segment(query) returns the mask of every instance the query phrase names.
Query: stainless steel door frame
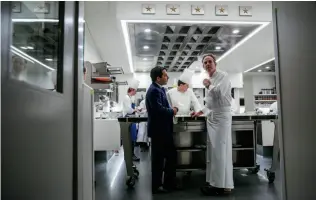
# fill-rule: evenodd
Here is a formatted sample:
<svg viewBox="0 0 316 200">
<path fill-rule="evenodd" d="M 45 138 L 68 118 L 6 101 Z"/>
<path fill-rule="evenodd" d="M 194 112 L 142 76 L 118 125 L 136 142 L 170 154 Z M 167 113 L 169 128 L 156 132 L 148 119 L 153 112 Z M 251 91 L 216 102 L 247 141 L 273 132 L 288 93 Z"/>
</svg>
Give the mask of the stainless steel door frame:
<svg viewBox="0 0 316 200">
<path fill-rule="evenodd" d="M 75 2 L 65 2 L 63 42 L 63 67 L 62 71 L 63 77 L 63 93 L 54 92 L 47 90 L 10 78 L 9 74 L 11 63 L 10 49 L 11 41 L 11 2 L 1 2 L 1 92 L 2 100 L 1 104 L 2 108 L 2 139 L 1 143 L 2 149 L 2 198 L 18 200 L 23 199 L 44 200 L 68 200 L 72 199 L 77 200 L 78 194 L 77 151 L 77 133 L 74 127 L 78 126 L 74 118 L 75 109 L 74 102 L 74 92 L 78 90 L 76 78 L 78 77 L 74 72 L 75 43 L 74 38 L 77 33 L 74 28 L 75 26 Z"/>
<path fill-rule="evenodd" d="M 276 60 L 277 86 L 278 91 L 279 121 L 278 131 L 280 138 L 281 161 L 282 193 L 282 200 L 312 199 L 316 199 L 316 195 L 314 191 L 316 159 L 315 154 L 315 129 L 316 97 L 315 93 L 316 89 L 315 80 L 316 69 L 315 67 L 316 59 L 315 55 L 316 49 L 316 28 L 315 24 L 316 14 L 316 2 L 273 2 L 273 14 Z"/>
</svg>

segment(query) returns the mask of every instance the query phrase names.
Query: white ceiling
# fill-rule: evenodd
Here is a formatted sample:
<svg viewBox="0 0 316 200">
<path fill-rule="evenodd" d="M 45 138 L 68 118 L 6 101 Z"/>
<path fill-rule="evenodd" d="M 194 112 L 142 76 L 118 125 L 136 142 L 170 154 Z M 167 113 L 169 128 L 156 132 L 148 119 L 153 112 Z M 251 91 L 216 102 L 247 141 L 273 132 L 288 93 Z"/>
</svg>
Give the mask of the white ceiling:
<svg viewBox="0 0 316 200">
<path fill-rule="evenodd" d="M 85 2 L 86 39 L 85 44 L 85 60 L 93 62 L 97 60 L 100 62 L 105 61 L 109 63 L 114 67 L 122 67 L 125 73 L 130 73 L 131 71 L 126 48 L 120 20 L 124 14 L 126 15 L 126 19 L 128 19 L 128 13 L 118 13 L 118 6 L 122 6 L 122 2 Z M 256 65 L 274 57 L 273 34 L 273 27 L 271 23 L 252 37 L 219 62 L 219 67 L 228 72 L 239 73 L 251 68 Z M 265 9 L 260 9 L 271 13 L 267 14 L 263 14 L 267 20 L 265 21 L 271 21 L 271 17 L 269 20 L 266 16 L 272 15 L 272 7 L 269 11 L 269 6 L 265 5 Z M 191 64 L 198 67 L 201 66 L 201 61 L 197 61 Z M 130 9 L 134 11 L 135 13 L 135 9 Z"/>
</svg>

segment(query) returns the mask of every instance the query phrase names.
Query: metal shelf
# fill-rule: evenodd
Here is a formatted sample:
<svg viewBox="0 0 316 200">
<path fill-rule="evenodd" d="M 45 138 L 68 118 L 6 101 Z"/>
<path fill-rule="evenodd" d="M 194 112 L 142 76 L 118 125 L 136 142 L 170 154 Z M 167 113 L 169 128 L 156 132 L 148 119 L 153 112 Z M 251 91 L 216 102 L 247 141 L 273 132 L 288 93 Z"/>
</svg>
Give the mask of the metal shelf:
<svg viewBox="0 0 316 200">
<path fill-rule="evenodd" d="M 246 150 L 255 150 L 255 148 L 233 148 L 233 151 L 237 151 Z"/>
<path fill-rule="evenodd" d="M 195 152 L 201 151 L 205 151 L 206 149 L 206 147 L 204 148 L 188 147 L 179 147 L 175 150 L 180 151 Z"/>
<path fill-rule="evenodd" d="M 277 96 L 277 94 L 256 94 L 258 95 L 253 95 L 256 96 Z"/>
</svg>

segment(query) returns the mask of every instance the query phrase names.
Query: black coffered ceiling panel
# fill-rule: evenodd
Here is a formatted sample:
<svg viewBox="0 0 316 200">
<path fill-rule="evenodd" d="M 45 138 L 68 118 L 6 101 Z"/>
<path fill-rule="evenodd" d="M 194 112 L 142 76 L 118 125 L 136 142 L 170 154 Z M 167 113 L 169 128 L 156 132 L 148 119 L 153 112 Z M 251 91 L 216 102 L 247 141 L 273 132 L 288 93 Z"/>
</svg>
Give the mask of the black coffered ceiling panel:
<svg viewBox="0 0 316 200">
<path fill-rule="evenodd" d="M 218 58 L 258 27 L 261 26 L 256 24 L 167 24 L 153 23 L 149 24 L 139 23 L 129 23 L 129 32 L 132 49 L 133 58 L 133 63 L 137 71 L 144 71 L 145 68 L 148 72 L 153 66 L 168 66 L 168 71 L 182 71 L 187 67 L 188 67 L 202 55 L 208 53 L 214 53 Z M 136 57 L 145 57 L 148 56 L 154 57 L 153 63 L 144 62 L 139 59 L 134 59 Z M 237 28 L 240 32 L 236 34 L 231 33 Z M 147 45 L 147 49 L 143 47 Z M 141 65 L 142 69 L 138 69 Z M 149 29 L 151 31 L 144 31 Z"/>
</svg>

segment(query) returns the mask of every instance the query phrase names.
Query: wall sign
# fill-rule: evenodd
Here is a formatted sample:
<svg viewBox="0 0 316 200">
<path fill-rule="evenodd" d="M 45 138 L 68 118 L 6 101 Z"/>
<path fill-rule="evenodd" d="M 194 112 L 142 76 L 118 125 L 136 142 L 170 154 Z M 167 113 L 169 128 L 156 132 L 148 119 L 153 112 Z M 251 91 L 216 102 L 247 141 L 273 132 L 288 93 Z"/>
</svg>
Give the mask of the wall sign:
<svg viewBox="0 0 316 200">
<path fill-rule="evenodd" d="M 12 2 L 11 6 L 12 4 L 12 12 L 15 13 L 20 13 L 21 11 L 21 2 Z"/>
<path fill-rule="evenodd" d="M 180 13 L 180 5 L 173 5 L 170 4 L 166 5 L 166 13 L 169 15 L 179 15 Z"/>
<path fill-rule="evenodd" d="M 155 11 L 155 5 L 145 4 L 143 4 L 142 7 L 142 14 L 155 14 L 156 9 Z"/>
<path fill-rule="evenodd" d="M 42 4 L 36 5 L 33 11 L 35 12 L 33 13 L 39 13 L 48 14 L 50 11 L 50 5 L 49 3 L 46 3 Z"/>
<path fill-rule="evenodd" d="M 252 6 L 240 6 L 239 9 L 239 15 L 242 16 L 252 16 Z"/>
<path fill-rule="evenodd" d="M 215 15 L 218 16 L 228 16 L 228 6 L 226 5 L 216 5 L 215 8 Z"/>
<path fill-rule="evenodd" d="M 204 15 L 204 6 L 202 5 L 192 5 L 191 8 L 191 14 L 194 15 Z"/>
</svg>

